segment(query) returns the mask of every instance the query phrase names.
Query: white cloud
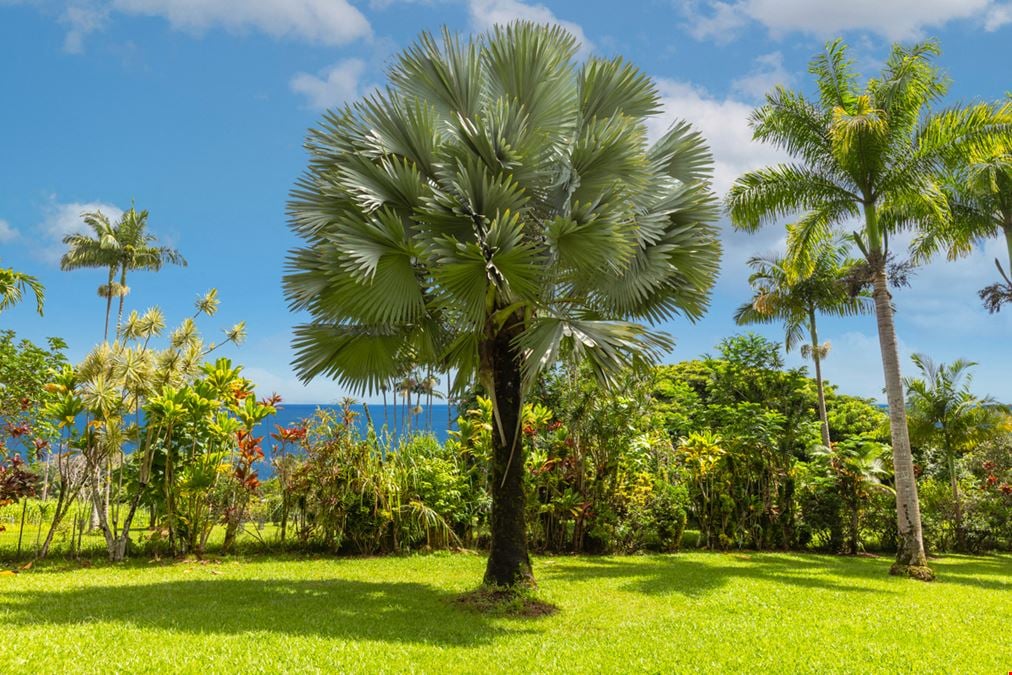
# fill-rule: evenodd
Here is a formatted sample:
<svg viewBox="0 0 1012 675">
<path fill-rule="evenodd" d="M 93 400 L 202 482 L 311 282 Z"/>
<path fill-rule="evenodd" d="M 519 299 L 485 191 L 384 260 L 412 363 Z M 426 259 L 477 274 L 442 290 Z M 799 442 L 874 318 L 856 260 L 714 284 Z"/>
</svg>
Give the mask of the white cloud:
<svg viewBox="0 0 1012 675">
<path fill-rule="evenodd" d="M 1006 25 L 1012 23 L 1012 3 L 996 4 L 990 8 L 985 18 L 985 29 L 991 33 Z"/>
<path fill-rule="evenodd" d="M 748 119 L 754 105 L 730 98 L 721 99 L 713 96 L 704 89 L 690 83 L 662 79 L 657 81 L 664 111 L 647 122 L 649 139 L 656 140 L 677 120 L 687 120 L 706 138 L 714 157 L 714 190 L 722 200 L 733 183 L 744 172 L 787 160 L 788 156 L 777 148 L 753 141 Z M 724 250 L 721 275 L 719 283 L 722 288 L 740 290 L 750 272 L 744 262 L 753 255 L 783 249 L 785 245 L 783 228 L 768 227 L 753 235 L 735 231 L 725 217 L 721 223 Z"/>
<path fill-rule="evenodd" d="M 556 24 L 564 28 L 572 34 L 580 44 L 582 53 L 586 53 L 592 50 L 593 46 L 585 34 L 581 26 L 572 22 L 558 19 L 549 8 L 541 4 L 527 4 L 518 0 L 469 0 L 469 5 L 471 20 L 475 30 L 486 30 L 497 24 L 506 24 L 515 20 L 526 20 L 538 23 Z"/>
<path fill-rule="evenodd" d="M 676 120 L 685 119 L 700 131 L 709 143 L 715 159 L 714 178 L 714 187 L 719 196 L 723 197 L 737 177 L 744 172 L 784 160 L 788 157 L 781 151 L 771 146 L 753 141 L 748 119 L 754 107 L 752 104 L 729 98 L 721 99 L 713 96 L 704 89 L 690 83 L 661 79 L 657 83 L 662 102 L 663 112 L 647 121 L 650 140 L 658 139 Z"/>
<path fill-rule="evenodd" d="M 732 82 L 732 88 L 735 92 L 753 99 L 761 99 L 778 85 L 789 86 L 794 79 L 791 73 L 785 69 L 784 64 L 783 54 L 779 51 L 759 56 L 755 59 L 756 67 L 748 74 Z"/>
<path fill-rule="evenodd" d="M 748 21 L 746 14 L 742 11 L 739 5 L 728 2 L 718 2 L 709 3 L 710 14 L 706 14 L 698 10 L 697 3 L 691 2 L 685 4 L 685 12 L 688 18 L 686 27 L 690 35 L 698 40 L 711 39 L 719 44 L 723 44 L 732 40 Z"/>
<path fill-rule="evenodd" d="M 40 236 L 35 246 L 36 253 L 44 260 L 51 263 L 57 263 L 66 248 L 62 241 L 65 236 L 78 232 L 84 232 L 87 228 L 82 219 L 82 214 L 89 212 L 100 211 L 114 222 L 122 216 L 123 210 L 112 204 L 100 202 L 82 202 L 60 203 L 52 201 L 44 208 L 44 219 L 36 226 Z"/>
<path fill-rule="evenodd" d="M 348 59 L 334 64 L 317 75 L 301 72 L 295 75 L 290 82 L 290 87 L 293 91 L 306 97 L 309 106 L 320 110 L 334 107 L 359 97 L 362 90 L 360 80 L 366 64 L 361 59 Z"/>
<path fill-rule="evenodd" d="M 774 35 L 801 32 L 826 37 L 850 30 L 870 31 L 893 41 L 920 37 L 927 28 L 942 26 L 952 20 L 977 18 L 985 20 L 990 31 L 1002 24 L 1001 8 L 989 0 L 852 0 L 841 2 L 837 0 L 739 0 L 735 3 L 709 0 L 704 11 L 700 11 L 698 2 L 685 3 L 689 32 L 698 39 L 710 38 L 720 41 L 727 40 L 750 21 L 760 22 Z M 1000 10 L 994 21 L 987 13 Z"/>
<path fill-rule="evenodd" d="M 105 0 L 78 0 L 67 8 L 60 20 L 69 26 L 64 46 L 67 51 L 77 53 L 83 51 L 84 41 L 88 34 L 103 28 L 112 12 L 164 18 L 174 28 L 199 34 L 213 27 L 220 27 L 233 32 L 258 31 L 274 37 L 296 39 L 324 45 L 340 45 L 371 35 L 371 26 L 363 13 L 346 0 Z"/>
<path fill-rule="evenodd" d="M 69 53 L 78 54 L 84 52 L 84 40 L 90 34 L 102 29 L 107 22 L 109 11 L 107 7 L 90 4 L 81 3 L 71 5 L 66 8 L 60 19 L 61 23 L 67 25 L 68 29 L 64 39 L 64 50 Z"/>
<path fill-rule="evenodd" d="M 0 218 L 0 243 L 9 243 L 19 238 L 20 234 L 17 229 L 13 228 L 6 220 Z"/>
</svg>

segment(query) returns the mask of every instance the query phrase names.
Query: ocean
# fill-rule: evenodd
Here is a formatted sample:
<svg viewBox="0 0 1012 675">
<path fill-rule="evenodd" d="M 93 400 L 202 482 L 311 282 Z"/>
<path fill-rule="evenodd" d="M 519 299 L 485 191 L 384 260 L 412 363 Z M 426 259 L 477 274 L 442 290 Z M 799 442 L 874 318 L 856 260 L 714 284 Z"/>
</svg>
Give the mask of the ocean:
<svg viewBox="0 0 1012 675">
<path fill-rule="evenodd" d="M 381 404 L 354 404 L 351 409 L 358 414 L 355 421 L 360 432 L 365 436 L 370 416 L 374 426 L 378 432 L 385 426 L 392 435 L 404 434 L 409 431 L 433 433 L 440 442 L 445 442 L 448 437 L 448 431 L 456 429 L 456 407 L 443 404 L 433 404 L 430 408 L 423 405 L 421 414 L 412 416 L 409 426 L 406 406 L 399 405 L 395 412 L 393 404 L 385 407 Z M 267 417 L 255 430 L 255 434 L 264 436 L 264 448 L 267 455 L 271 443 L 270 434 L 275 431 L 275 425 L 287 427 L 313 416 L 318 409 L 333 411 L 339 418 L 342 414 L 342 406 L 335 404 L 286 404 L 282 403 L 279 407 L 277 414 Z"/>
</svg>

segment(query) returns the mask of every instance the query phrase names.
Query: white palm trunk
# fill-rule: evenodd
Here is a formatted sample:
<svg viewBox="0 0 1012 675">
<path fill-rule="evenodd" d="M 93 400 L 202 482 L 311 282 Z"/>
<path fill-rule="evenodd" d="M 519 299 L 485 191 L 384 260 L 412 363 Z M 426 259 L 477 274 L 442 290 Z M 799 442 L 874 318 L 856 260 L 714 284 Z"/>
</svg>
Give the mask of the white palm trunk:
<svg viewBox="0 0 1012 675">
<path fill-rule="evenodd" d="M 874 274 L 874 298 L 879 339 L 889 411 L 896 495 L 898 539 L 897 544 L 897 558 L 894 573 L 907 573 L 910 567 L 922 569 L 928 574 L 923 543 L 917 486 L 908 430 L 904 395 L 893 316 L 893 311 L 883 263 L 879 263 L 880 267 Z"/>
</svg>

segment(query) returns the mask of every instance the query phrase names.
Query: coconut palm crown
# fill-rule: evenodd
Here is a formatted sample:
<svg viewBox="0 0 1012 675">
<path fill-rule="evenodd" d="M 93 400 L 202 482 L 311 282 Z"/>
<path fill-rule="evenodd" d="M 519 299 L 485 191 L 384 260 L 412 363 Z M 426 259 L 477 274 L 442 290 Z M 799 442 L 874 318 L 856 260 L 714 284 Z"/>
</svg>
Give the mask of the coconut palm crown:
<svg viewBox="0 0 1012 675">
<path fill-rule="evenodd" d="M 588 359 L 602 380 L 610 380 L 624 367 L 650 360 L 671 344 L 669 338 L 646 325 L 683 315 L 693 320 L 704 313 L 720 260 L 715 199 L 710 187 L 712 158 L 701 136 L 682 122 L 649 145 L 644 120 L 660 111 L 659 94 L 650 79 L 622 59 L 574 61 L 578 44 L 564 29 L 517 22 L 464 42 L 444 30 L 441 41 L 426 33 L 391 65 L 388 87 L 342 109 L 330 111 L 308 136 L 309 168 L 291 194 L 291 227 L 306 243 L 292 253 L 284 287 L 293 309 L 307 311 L 310 321 L 295 328 L 295 366 L 304 380 L 323 374 L 362 392 L 378 391 L 408 363 L 454 371 L 456 390 L 478 380 L 495 401 L 497 454 L 507 453 L 493 472 L 497 489 L 513 481 L 522 449 L 515 442 L 524 385 L 564 353 Z M 497 506 L 493 506 L 493 559 L 497 554 Z M 514 571 L 500 571 L 491 581 L 511 583 Z"/>
</svg>

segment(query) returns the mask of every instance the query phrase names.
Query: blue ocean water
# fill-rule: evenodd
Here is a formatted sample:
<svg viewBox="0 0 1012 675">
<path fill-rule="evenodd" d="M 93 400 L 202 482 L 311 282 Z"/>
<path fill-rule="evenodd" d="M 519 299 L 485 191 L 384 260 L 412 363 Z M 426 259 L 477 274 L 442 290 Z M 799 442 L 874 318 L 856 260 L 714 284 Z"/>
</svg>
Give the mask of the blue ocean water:
<svg viewBox="0 0 1012 675">
<path fill-rule="evenodd" d="M 379 433 L 385 427 L 390 434 L 395 436 L 409 432 L 422 432 L 434 434 L 440 442 L 445 442 L 448 436 L 448 431 L 456 429 L 456 407 L 443 404 L 434 404 L 429 407 L 422 405 L 422 412 L 416 415 L 410 415 L 406 407 L 389 405 L 385 407 L 381 404 L 356 404 L 351 407 L 356 414 L 355 422 L 363 436 L 367 431 L 370 418 L 373 426 Z M 269 434 L 275 431 L 275 425 L 287 427 L 312 417 L 318 409 L 331 411 L 340 418 L 343 413 L 341 405 L 331 404 L 286 404 L 282 403 L 279 407 L 277 414 L 267 417 L 256 429 L 254 434 L 264 436 L 265 453 L 271 441 Z"/>
</svg>

